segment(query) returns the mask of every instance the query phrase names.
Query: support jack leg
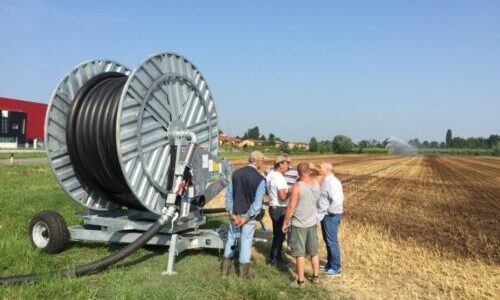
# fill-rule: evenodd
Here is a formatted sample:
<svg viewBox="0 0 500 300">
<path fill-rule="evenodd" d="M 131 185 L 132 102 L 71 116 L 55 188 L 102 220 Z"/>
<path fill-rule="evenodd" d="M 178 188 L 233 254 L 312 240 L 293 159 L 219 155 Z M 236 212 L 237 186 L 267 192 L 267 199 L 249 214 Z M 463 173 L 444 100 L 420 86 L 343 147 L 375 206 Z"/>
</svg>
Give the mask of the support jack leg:
<svg viewBox="0 0 500 300">
<path fill-rule="evenodd" d="M 175 260 L 177 253 L 177 239 L 178 235 L 174 233 L 171 237 L 171 242 L 170 242 L 168 259 L 167 266 L 167 270 L 163 272 L 162 271 L 162 275 L 175 275 L 176 273 L 174 270 Z"/>
</svg>

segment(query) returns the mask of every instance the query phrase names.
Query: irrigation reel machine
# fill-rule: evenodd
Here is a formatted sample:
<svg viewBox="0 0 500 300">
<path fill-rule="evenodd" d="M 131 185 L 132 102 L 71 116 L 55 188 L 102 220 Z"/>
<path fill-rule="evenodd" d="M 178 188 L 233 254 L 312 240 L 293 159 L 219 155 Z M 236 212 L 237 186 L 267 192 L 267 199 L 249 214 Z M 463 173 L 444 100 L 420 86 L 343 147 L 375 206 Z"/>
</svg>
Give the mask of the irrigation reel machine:
<svg viewBox="0 0 500 300">
<path fill-rule="evenodd" d="M 145 244 L 170 246 L 166 274 L 173 274 L 176 255 L 185 249 L 202 248 L 222 249 L 224 245 L 224 233 L 219 230 L 198 228 L 206 222 L 202 207 L 227 186 L 232 169 L 228 162 L 218 157 L 218 118 L 210 90 L 203 76 L 193 64 L 182 56 L 172 53 L 159 53 L 148 58 L 133 71 L 118 62 L 106 60 L 92 60 L 78 65 L 64 77 L 54 91 L 47 111 L 45 140 L 47 147 L 49 164 L 60 185 L 73 200 L 86 208 L 83 214 L 83 224 L 67 228 L 63 217 L 54 211 L 42 211 L 31 220 L 30 233 L 33 244 L 46 253 L 61 252 L 68 241 L 101 241 L 127 244 L 124 248 L 96 262 L 59 272 L 64 274 L 81 275 L 92 273 L 122 259 Z M 23 281 L 37 279 L 36 275 L 26 275 Z"/>
</svg>

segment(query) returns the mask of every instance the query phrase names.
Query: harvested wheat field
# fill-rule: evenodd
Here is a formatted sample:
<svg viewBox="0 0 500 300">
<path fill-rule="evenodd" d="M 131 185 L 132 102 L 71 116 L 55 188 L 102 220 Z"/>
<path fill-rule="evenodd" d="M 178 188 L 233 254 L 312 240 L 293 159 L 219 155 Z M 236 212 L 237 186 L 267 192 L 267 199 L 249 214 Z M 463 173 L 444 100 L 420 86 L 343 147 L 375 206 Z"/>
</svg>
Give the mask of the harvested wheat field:
<svg viewBox="0 0 500 300">
<path fill-rule="evenodd" d="M 430 157 L 422 156 L 406 157 L 374 155 L 348 155 L 344 156 L 313 156 L 293 157 L 293 164 L 302 161 L 332 161 L 339 178 L 344 179 L 354 175 L 375 173 L 344 183 L 345 207 L 340 233 L 343 265 L 341 278 L 323 278 L 321 284 L 332 292 L 332 299 L 337 296 L 359 298 L 441 298 L 498 299 L 500 295 L 500 159 L 485 157 Z M 266 246 L 253 252 L 254 258 L 260 261 L 265 260 Z M 224 207 L 222 196 L 209 203 L 209 207 Z M 229 159 L 237 166 L 244 165 L 245 159 Z M 326 258 L 324 245 L 321 241 L 320 257 Z M 294 264 L 290 259 L 290 272 L 293 272 Z M 270 221 L 266 215 L 265 224 L 270 225 Z M 321 232 L 317 231 L 321 240 Z"/>
</svg>

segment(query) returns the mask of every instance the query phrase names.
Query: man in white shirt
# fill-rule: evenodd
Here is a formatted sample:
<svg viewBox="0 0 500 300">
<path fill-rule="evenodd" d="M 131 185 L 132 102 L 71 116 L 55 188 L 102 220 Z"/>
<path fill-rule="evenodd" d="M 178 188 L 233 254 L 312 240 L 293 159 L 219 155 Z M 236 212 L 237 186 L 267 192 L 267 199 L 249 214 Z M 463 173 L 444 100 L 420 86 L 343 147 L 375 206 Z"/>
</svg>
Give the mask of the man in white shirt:
<svg viewBox="0 0 500 300">
<path fill-rule="evenodd" d="M 283 174 L 288 170 L 291 161 L 287 156 L 281 155 L 275 158 L 274 169 L 269 172 L 266 177 L 266 186 L 269 197 L 269 214 L 272 220 L 273 226 L 273 239 L 270 254 L 270 263 L 276 266 L 277 265 L 283 263 L 282 252 L 282 247 L 286 234 L 281 230 L 282 228 L 285 214 L 288 203 L 289 191 L 289 187 Z"/>
<path fill-rule="evenodd" d="M 341 258 L 338 240 L 338 229 L 341 219 L 343 208 L 344 195 L 341 183 L 333 174 L 333 165 L 325 162 L 320 165 L 320 176 L 325 176 L 321 185 L 320 196 L 317 206 L 318 212 L 318 218 L 321 222 L 324 241 L 327 249 L 327 263 L 325 266 L 325 271 L 327 276 L 340 276 L 341 270 Z"/>
</svg>

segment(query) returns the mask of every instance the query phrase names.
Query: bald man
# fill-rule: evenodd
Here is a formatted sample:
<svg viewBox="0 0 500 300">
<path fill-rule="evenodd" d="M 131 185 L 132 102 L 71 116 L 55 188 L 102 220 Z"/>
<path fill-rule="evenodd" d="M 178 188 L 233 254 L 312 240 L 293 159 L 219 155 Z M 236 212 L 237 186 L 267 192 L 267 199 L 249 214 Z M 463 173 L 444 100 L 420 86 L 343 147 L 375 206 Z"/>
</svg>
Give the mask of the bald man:
<svg viewBox="0 0 500 300">
<path fill-rule="evenodd" d="M 340 223 L 343 210 L 343 205 L 344 197 L 341 182 L 334 176 L 332 163 L 321 163 L 319 170 L 320 176 L 324 176 L 324 179 L 321 185 L 320 196 L 317 204 L 318 218 L 321 222 L 323 236 L 327 251 L 327 262 L 324 268 L 327 276 L 339 277 L 341 273 L 341 257 L 338 239 L 338 228 Z"/>
</svg>

